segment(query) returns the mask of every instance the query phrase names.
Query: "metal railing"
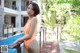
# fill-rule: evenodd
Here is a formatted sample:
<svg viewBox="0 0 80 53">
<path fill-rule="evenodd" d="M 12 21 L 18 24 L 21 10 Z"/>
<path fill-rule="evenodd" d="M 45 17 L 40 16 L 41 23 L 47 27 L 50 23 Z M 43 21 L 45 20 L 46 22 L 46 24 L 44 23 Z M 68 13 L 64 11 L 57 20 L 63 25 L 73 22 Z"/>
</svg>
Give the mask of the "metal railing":
<svg viewBox="0 0 80 53">
<path fill-rule="evenodd" d="M 42 37 L 41 39 L 42 34 L 41 36 L 42 32 L 43 32 L 43 45 L 46 41 L 46 28 L 45 27 L 41 27 L 40 31 L 39 32 L 39 39 L 40 49 L 40 53 L 41 53 L 41 49 L 42 45 L 41 47 L 42 41 L 41 42 Z"/>
<path fill-rule="evenodd" d="M 12 25 L 9 25 L 9 24 L 3 24 L 3 30 L 2 31 L 3 31 L 3 36 L 2 36 L 3 38 L 8 37 L 9 33 L 11 33 L 12 36 L 14 32 L 14 29 L 13 28 L 14 28 L 12 23 Z M 11 31 L 9 32 L 9 30 Z M 11 29 L 11 30 L 10 29 Z M 6 35 L 5 34 L 6 34 Z"/>
<path fill-rule="evenodd" d="M 2 35 L 3 33 L 2 37 L 1 35 L 2 39 L 7 38 L 10 36 L 12 36 L 16 34 L 19 30 L 20 29 L 13 26 L 15 25 L 11 24 L 12 25 L 7 24 L 3 24 L 2 29 L 3 27 L 2 32 L 3 32 Z M 20 32 L 22 31 L 23 27 L 21 27 L 21 31 Z"/>
</svg>

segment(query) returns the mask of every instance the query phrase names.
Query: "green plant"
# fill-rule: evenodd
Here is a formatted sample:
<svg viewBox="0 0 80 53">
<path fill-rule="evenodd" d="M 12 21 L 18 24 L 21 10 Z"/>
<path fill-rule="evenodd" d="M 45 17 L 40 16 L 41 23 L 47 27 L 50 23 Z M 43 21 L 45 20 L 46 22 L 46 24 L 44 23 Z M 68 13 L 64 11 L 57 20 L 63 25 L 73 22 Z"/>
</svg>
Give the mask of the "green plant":
<svg viewBox="0 0 80 53">
<path fill-rule="evenodd" d="M 72 19 L 68 20 L 67 24 L 64 26 L 63 31 L 64 31 L 72 36 L 71 37 L 70 39 L 74 41 L 80 41 L 80 15 L 78 15 L 76 16 Z"/>
<path fill-rule="evenodd" d="M 80 53 L 80 52 L 79 52 L 76 50 L 64 49 L 65 53 Z"/>
</svg>

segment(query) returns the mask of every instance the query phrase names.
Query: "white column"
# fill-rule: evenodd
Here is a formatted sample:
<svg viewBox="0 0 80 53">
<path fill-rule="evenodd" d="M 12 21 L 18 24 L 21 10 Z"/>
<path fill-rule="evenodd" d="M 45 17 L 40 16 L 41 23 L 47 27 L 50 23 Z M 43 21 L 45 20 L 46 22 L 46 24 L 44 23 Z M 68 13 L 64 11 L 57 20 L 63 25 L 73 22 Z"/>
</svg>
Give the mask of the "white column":
<svg viewBox="0 0 80 53">
<path fill-rule="evenodd" d="M 36 0 L 38 1 L 38 3 L 40 10 L 40 15 L 42 13 L 41 10 L 41 1 L 40 0 Z"/>
<path fill-rule="evenodd" d="M 3 30 L 4 18 L 4 9 L 2 8 L 0 8 L 0 36 L 1 38 L 3 34 Z"/>
<path fill-rule="evenodd" d="M 4 0 L 1 0 L 1 7 L 4 7 Z"/>
<path fill-rule="evenodd" d="M 19 34 L 21 30 L 21 0 L 17 0 L 18 12 L 18 16 L 16 16 L 16 26 L 18 29 Z"/>
<path fill-rule="evenodd" d="M 0 36 L 3 37 L 3 30 L 4 18 L 5 15 L 4 10 L 4 0 L 1 0 L 1 4 L 0 13 Z"/>
<path fill-rule="evenodd" d="M 38 22 L 41 22 L 42 17 L 41 14 L 42 14 L 41 9 L 41 1 L 39 0 L 37 0 L 37 4 L 38 4 L 40 10 L 40 14 L 37 16 L 38 20 Z M 39 19 L 39 17 L 40 17 L 40 18 Z"/>
</svg>

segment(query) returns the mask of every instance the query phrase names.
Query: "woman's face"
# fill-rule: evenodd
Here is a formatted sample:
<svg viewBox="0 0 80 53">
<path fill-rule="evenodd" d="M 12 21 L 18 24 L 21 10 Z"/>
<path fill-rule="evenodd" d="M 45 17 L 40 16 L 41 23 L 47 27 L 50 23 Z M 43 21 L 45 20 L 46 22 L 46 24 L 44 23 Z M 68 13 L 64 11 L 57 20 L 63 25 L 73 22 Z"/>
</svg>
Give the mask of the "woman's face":
<svg viewBox="0 0 80 53">
<path fill-rule="evenodd" d="M 34 16 L 34 13 L 32 4 L 30 4 L 27 9 L 28 16 Z"/>
</svg>

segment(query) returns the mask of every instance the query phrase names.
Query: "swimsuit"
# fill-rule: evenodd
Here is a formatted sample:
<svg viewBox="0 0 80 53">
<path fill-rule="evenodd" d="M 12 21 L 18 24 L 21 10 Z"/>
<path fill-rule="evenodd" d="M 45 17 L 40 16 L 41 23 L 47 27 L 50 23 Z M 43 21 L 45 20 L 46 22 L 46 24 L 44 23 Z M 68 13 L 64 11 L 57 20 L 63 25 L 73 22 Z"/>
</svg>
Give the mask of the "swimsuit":
<svg viewBox="0 0 80 53">
<path fill-rule="evenodd" d="M 29 48 L 29 44 L 34 40 L 36 39 L 36 34 L 37 28 L 37 24 L 36 24 L 33 34 L 31 38 L 27 40 L 24 40 L 24 45 L 27 50 Z M 30 31 L 31 23 L 33 19 L 33 18 L 27 22 L 23 29 L 24 35 L 28 35 Z"/>
</svg>

